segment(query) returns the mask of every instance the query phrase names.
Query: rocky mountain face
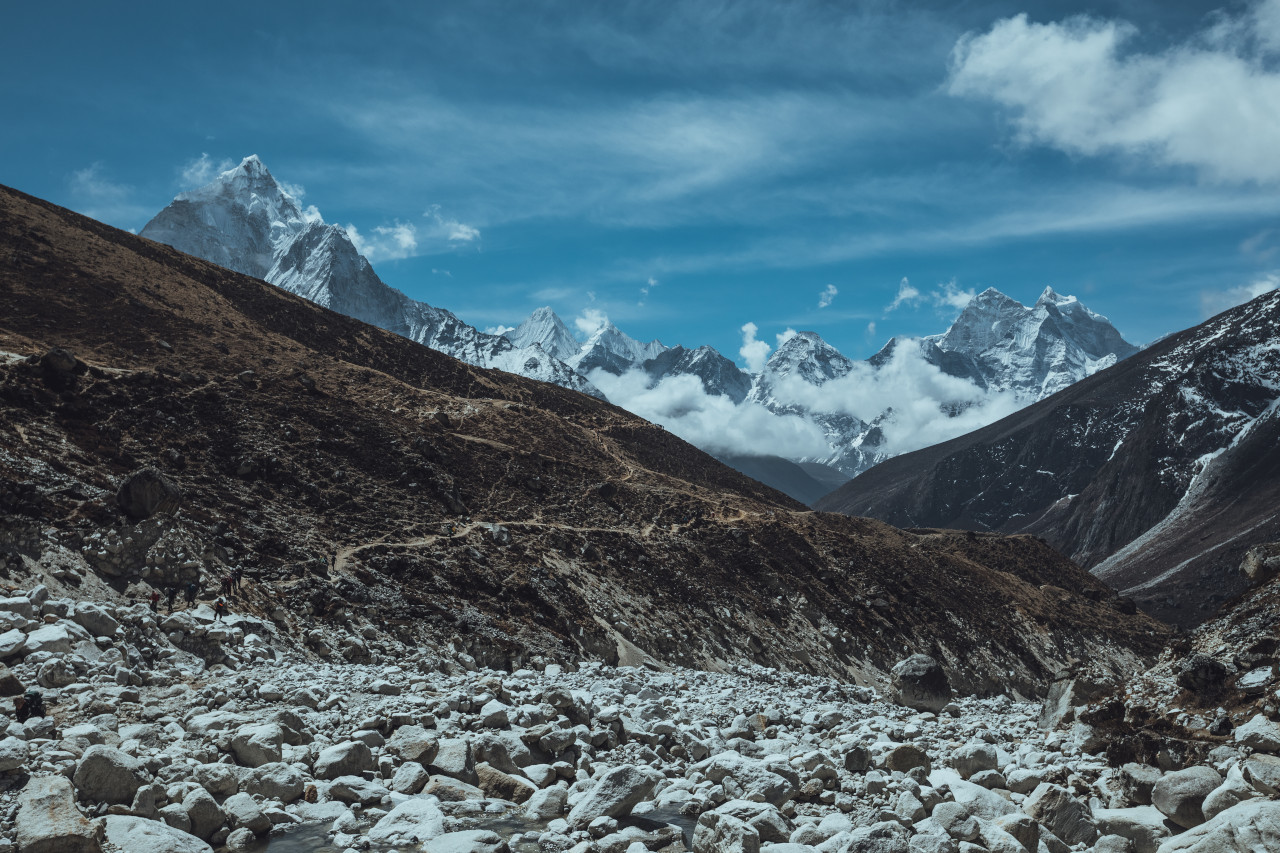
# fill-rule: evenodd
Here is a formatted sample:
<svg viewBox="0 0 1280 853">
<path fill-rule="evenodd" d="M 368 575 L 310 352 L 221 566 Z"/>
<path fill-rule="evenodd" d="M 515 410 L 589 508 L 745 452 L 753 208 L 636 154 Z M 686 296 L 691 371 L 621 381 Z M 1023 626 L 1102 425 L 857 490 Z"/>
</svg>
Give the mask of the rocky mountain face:
<svg viewBox="0 0 1280 853">
<path fill-rule="evenodd" d="M 0 460 L 1 696 L 40 690 L 43 707 L 15 709 L 0 743 L 0 834 L 22 850 L 246 852 L 277 841 L 298 848 L 555 852 L 569 849 L 735 851 L 788 842 L 795 851 L 1225 850 L 1275 847 L 1280 736 L 1274 709 L 1277 545 L 1254 550 L 1242 564 L 1255 587 L 1211 624 L 1164 649 L 1167 631 L 1034 537 L 917 529 L 811 512 L 606 402 L 514 375 L 477 368 L 234 272 L 0 187 Z"/>
<path fill-rule="evenodd" d="M 250 156 L 207 186 L 181 194 L 143 228 L 141 235 L 236 271 L 262 279 L 333 310 L 395 332 L 474 365 L 500 369 L 599 396 L 599 391 L 553 354 L 533 345 L 515 345 L 506 337 L 484 334 L 447 311 L 412 299 L 384 284 L 341 227 L 324 223 L 313 207 L 306 212 L 279 184 L 256 156 Z"/>
<path fill-rule="evenodd" d="M 922 339 L 938 348 L 938 364 L 950 375 L 967 377 L 983 388 L 1011 392 L 1028 401 L 1043 399 L 1137 352 L 1138 348 L 1125 341 L 1107 319 L 1089 310 L 1073 296 L 1061 296 L 1048 286 L 1032 307 L 1025 307 L 991 287 L 972 300 L 945 334 Z"/>
<path fill-rule="evenodd" d="M 897 524 L 1036 533 L 1163 618 L 1189 626 L 1203 620 L 1241 587 L 1235 567 L 1250 546 L 1280 537 L 1274 510 L 1279 470 L 1276 456 L 1280 315 L 1280 293 L 1272 292 L 1158 343 L 1132 357 L 1004 420 L 955 440 L 883 463 L 818 503 L 824 509 L 881 518 Z"/>
</svg>

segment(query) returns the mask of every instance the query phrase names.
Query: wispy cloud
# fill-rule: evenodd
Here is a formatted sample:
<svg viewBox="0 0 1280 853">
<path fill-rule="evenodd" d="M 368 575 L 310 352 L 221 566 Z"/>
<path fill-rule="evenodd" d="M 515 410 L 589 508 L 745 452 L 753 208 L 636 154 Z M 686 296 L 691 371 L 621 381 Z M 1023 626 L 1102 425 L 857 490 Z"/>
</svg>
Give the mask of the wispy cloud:
<svg viewBox="0 0 1280 853">
<path fill-rule="evenodd" d="M 397 220 L 390 224 L 377 226 L 367 233 L 363 233 L 353 224 L 346 225 L 345 229 L 356 248 L 371 262 L 397 260 L 429 254 L 436 254 L 478 242 L 481 236 L 478 229 L 443 214 L 439 205 L 433 205 L 423 215 L 427 222 L 421 227 L 414 223 Z M 446 275 L 452 276 L 447 270 L 442 272 Z"/>
<path fill-rule="evenodd" d="M 1276 289 L 1280 287 L 1280 272 L 1272 272 L 1246 284 L 1223 290 L 1205 290 L 1200 293 L 1201 313 L 1206 319 Z"/>
<path fill-rule="evenodd" d="M 609 323 L 609 319 L 606 313 L 599 309 L 587 307 L 573 320 L 574 326 L 581 335 L 588 338 Z"/>
<path fill-rule="evenodd" d="M 930 294 L 930 299 L 935 305 L 960 311 L 967 307 L 977 294 L 975 288 L 961 289 L 954 278 L 941 284 Z"/>
<path fill-rule="evenodd" d="M 415 256 L 418 249 L 417 230 L 413 224 L 396 221 L 391 225 L 375 227 L 370 234 L 366 235 L 360 233 L 356 226 L 349 224 L 344 227 L 355 248 L 372 263 L 387 260 L 398 260 Z"/>
<path fill-rule="evenodd" d="M 659 280 L 650 275 L 645 284 L 640 289 L 640 298 L 637 304 L 643 307 L 651 291 L 660 284 Z"/>
<path fill-rule="evenodd" d="M 86 168 L 75 171 L 68 177 L 68 187 L 76 209 L 85 215 L 113 225 L 130 229 L 148 213 L 147 208 L 135 201 L 136 188 L 128 184 L 115 181 L 107 176 L 105 168 L 101 162 L 96 162 Z"/>
<path fill-rule="evenodd" d="M 1280 52 L 1280 0 L 1268 0 L 1235 17 L 1220 15 L 1211 27 L 1185 43 L 1154 54 L 1126 50 L 1139 34 L 1137 28 L 1127 22 L 1082 16 L 1055 23 L 1033 24 L 1024 13 L 998 22 L 987 33 L 966 35 L 955 47 L 948 90 L 955 95 L 990 99 L 1009 109 L 1021 143 L 1048 145 L 1078 155 L 1119 153 L 1170 166 L 1192 167 L 1212 179 L 1235 182 L 1280 182 L 1280 121 L 1276 120 L 1275 104 L 1280 103 L 1280 76 L 1275 61 Z"/>
<path fill-rule="evenodd" d="M 215 162 L 207 152 L 202 152 L 199 157 L 192 160 L 182 166 L 179 171 L 181 183 L 184 188 L 193 188 L 203 186 L 213 181 L 218 175 L 235 167 L 236 163 L 229 158 L 224 158 Z M 302 196 L 291 193 L 298 200 Z"/>
<path fill-rule="evenodd" d="M 918 304 L 922 298 L 922 295 L 918 288 L 911 285 L 907 277 L 903 277 L 900 282 L 897 293 L 892 303 L 885 308 L 885 314 L 894 311 L 903 306 L 913 306 Z"/>
<path fill-rule="evenodd" d="M 832 284 L 828 284 L 823 291 L 819 294 L 818 309 L 824 309 L 831 305 L 833 301 L 838 294 L 838 289 Z"/>
</svg>

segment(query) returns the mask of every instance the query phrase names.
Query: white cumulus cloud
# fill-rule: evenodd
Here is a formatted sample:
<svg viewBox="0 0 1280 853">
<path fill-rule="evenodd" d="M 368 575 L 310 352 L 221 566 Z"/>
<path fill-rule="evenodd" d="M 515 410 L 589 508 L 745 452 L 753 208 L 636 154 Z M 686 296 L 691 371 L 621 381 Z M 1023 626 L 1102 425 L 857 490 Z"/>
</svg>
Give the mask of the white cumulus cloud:
<svg viewBox="0 0 1280 853">
<path fill-rule="evenodd" d="M 581 335 L 588 338 L 606 325 L 609 321 L 607 314 L 599 309 L 588 307 L 583 310 L 580 315 L 574 318 L 573 322 L 575 327 Z"/>
<path fill-rule="evenodd" d="M 963 289 L 958 286 L 954 278 L 948 282 L 942 283 L 930 294 L 930 298 L 936 305 L 962 311 L 976 297 L 976 290 L 972 288 L 968 289 Z"/>
<path fill-rule="evenodd" d="M 743 342 L 739 350 L 739 355 L 743 360 L 751 373 L 759 373 L 763 368 L 767 360 L 771 348 L 766 342 L 757 340 L 758 327 L 753 322 L 748 322 L 741 327 L 742 338 Z"/>
<path fill-rule="evenodd" d="M 418 248 L 417 230 L 413 224 L 396 221 L 392 225 L 376 226 L 369 235 L 362 235 L 354 225 L 350 224 L 344 227 L 355 248 L 372 263 L 384 260 L 398 260 L 415 256 Z"/>
<path fill-rule="evenodd" d="M 517 327 L 500 324 L 498 325 L 490 326 L 485 328 L 484 333 L 492 335 L 502 335 L 513 330 Z"/>
<path fill-rule="evenodd" d="M 838 290 L 833 284 L 828 284 L 819 297 L 818 307 L 821 309 L 829 306 L 838 294 Z"/>
<path fill-rule="evenodd" d="M 1218 15 L 1213 26 L 1186 42 L 1155 53 L 1127 49 L 1139 32 L 1128 22 L 1080 16 L 1054 23 L 1034 23 L 1024 14 L 998 21 L 987 33 L 965 35 L 954 48 L 948 89 L 952 95 L 990 99 L 1008 109 L 1021 143 L 1048 145 L 1079 156 L 1121 153 L 1164 165 L 1194 168 L 1209 178 L 1229 182 L 1273 182 L 1280 179 L 1280 115 L 1275 108 L 1280 101 L 1280 0 L 1268 0 L 1237 16 Z"/>
<path fill-rule="evenodd" d="M 728 397 L 708 394 L 699 378 L 689 375 L 670 376 L 650 388 L 650 377 L 637 369 L 619 377 L 597 368 L 587 376 L 612 402 L 654 423 L 660 424 L 683 439 L 709 452 L 742 455 L 781 455 L 795 458 L 824 455 L 827 447 L 822 430 L 809 420 L 796 416 L 778 416 L 758 404 L 748 403 L 736 404 Z"/>
</svg>

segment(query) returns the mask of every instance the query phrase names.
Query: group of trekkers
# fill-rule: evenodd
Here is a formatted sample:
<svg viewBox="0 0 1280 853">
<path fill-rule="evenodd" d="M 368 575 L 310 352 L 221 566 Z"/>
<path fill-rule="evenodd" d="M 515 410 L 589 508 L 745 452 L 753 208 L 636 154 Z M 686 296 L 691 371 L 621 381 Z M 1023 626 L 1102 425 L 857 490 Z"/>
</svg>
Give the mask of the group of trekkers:
<svg viewBox="0 0 1280 853">
<path fill-rule="evenodd" d="M 228 613 L 227 597 L 240 593 L 242 589 L 243 571 L 238 566 L 220 578 L 221 594 L 213 604 L 216 622 L 222 620 Z M 194 580 L 187 583 L 183 591 L 186 607 L 190 608 L 194 606 L 200 591 L 200 584 Z M 168 613 L 173 613 L 179 590 L 177 586 L 172 585 L 165 587 L 164 592 Z M 153 588 L 150 598 L 150 606 L 153 612 L 158 612 L 161 598 L 161 591 Z"/>
</svg>

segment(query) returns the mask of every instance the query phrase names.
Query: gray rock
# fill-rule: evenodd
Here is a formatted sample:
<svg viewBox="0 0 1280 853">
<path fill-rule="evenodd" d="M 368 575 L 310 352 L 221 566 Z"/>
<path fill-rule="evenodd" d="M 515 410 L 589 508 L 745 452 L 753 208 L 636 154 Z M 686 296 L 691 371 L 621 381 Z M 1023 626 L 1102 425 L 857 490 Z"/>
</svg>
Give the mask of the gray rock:
<svg viewBox="0 0 1280 853">
<path fill-rule="evenodd" d="M 894 821 L 883 821 L 867 826 L 858 827 L 850 833 L 848 843 L 844 850 L 848 853 L 909 853 L 909 834 L 906 828 Z"/>
<path fill-rule="evenodd" d="M 229 834 L 225 843 L 225 850 L 229 853 L 249 853 L 257 846 L 255 834 L 246 827 L 240 827 Z"/>
<path fill-rule="evenodd" d="M 1167 773 L 1155 784 L 1152 793 L 1153 805 L 1172 821 L 1184 828 L 1192 828 L 1205 822 L 1202 806 L 1205 798 L 1225 780 L 1218 772 L 1207 766 L 1197 766 L 1178 771 Z"/>
<path fill-rule="evenodd" d="M 617 818 L 629 815 L 634 806 L 649 797 L 662 777 L 658 772 L 646 767 L 624 765 L 613 769 L 601 776 L 583 798 L 573 807 L 567 819 L 571 827 L 584 827 L 592 820 L 602 815 Z"/>
<path fill-rule="evenodd" d="M 8 658 L 19 653 L 25 645 L 26 641 L 26 634 L 21 630 L 14 628 L 0 633 L 0 657 Z"/>
<path fill-rule="evenodd" d="M 108 815 L 105 819 L 106 840 L 118 850 L 130 853 L 212 853 L 212 848 L 205 842 L 194 836 L 176 829 L 161 821 L 154 821 L 134 816 Z"/>
<path fill-rule="evenodd" d="M 541 790 L 531 796 L 525 803 L 524 815 L 529 820 L 539 822 L 548 822 L 563 815 L 567 802 L 567 790 L 559 786 L 553 786 Z"/>
<path fill-rule="evenodd" d="M 172 513 L 180 506 L 182 496 L 181 492 L 171 480 L 155 468 L 148 467 L 133 473 L 122 482 L 116 494 L 116 501 L 122 510 L 133 519 L 142 520 L 158 513 Z"/>
<path fill-rule="evenodd" d="M 409 799 L 399 804 L 378 821 L 367 834 L 371 840 L 379 842 L 388 841 L 397 835 L 406 842 L 416 838 L 418 843 L 424 842 L 442 835 L 444 831 L 444 815 L 437 803 L 429 799 Z"/>
<path fill-rule="evenodd" d="M 438 739 L 423 727 L 415 725 L 408 725 L 398 728 L 387 743 L 387 749 L 399 756 L 404 761 L 416 762 L 422 765 L 430 765 L 435 758 L 439 748 Z"/>
<path fill-rule="evenodd" d="M 108 637 L 113 637 L 120 626 L 119 622 L 101 606 L 90 602 L 78 602 L 71 614 L 71 618 L 95 637 L 103 636 Z"/>
<path fill-rule="evenodd" d="M 1246 800 L 1260 797 L 1261 793 L 1244 778 L 1241 768 L 1237 766 L 1230 769 L 1223 783 L 1206 797 L 1202 804 L 1201 809 L 1205 820 L 1210 820 L 1218 814 Z"/>
<path fill-rule="evenodd" d="M 417 762 L 407 761 L 397 770 L 391 780 L 390 787 L 392 791 L 408 795 L 413 795 L 421 792 L 429 779 L 429 775 L 424 767 Z"/>
<path fill-rule="evenodd" d="M 1253 787 L 1270 797 L 1280 796 L 1280 757 L 1262 754 L 1256 754 L 1246 759 L 1243 766 L 1243 776 Z"/>
<path fill-rule="evenodd" d="M 1060 786 L 1042 782 L 1022 805 L 1023 810 L 1060 839 L 1069 844 L 1091 844 L 1098 838 L 1098 832 L 1085 806 L 1074 798 L 1068 791 Z"/>
<path fill-rule="evenodd" d="M 191 833 L 192 825 L 189 816 L 181 803 L 171 803 L 158 810 L 158 819 L 170 826 L 182 832 Z"/>
<path fill-rule="evenodd" d="M 458 738 L 448 738 L 439 741 L 436 755 L 428 765 L 428 769 L 431 773 L 451 777 L 473 785 L 477 782 L 475 767 L 470 744 L 466 740 Z"/>
<path fill-rule="evenodd" d="M 448 776 L 434 775 L 429 778 L 422 792 L 425 795 L 434 796 L 443 802 L 458 802 L 483 799 L 485 795 L 483 791 L 477 787 Z"/>
<path fill-rule="evenodd" d="M 745 822 L 734 817 L 716 812 L 707 812 L 700 817 L 696 826 L 693 839 L 693 853 L 760 853 L 760 838 L 758 832 Z"/>
<path fill-rule="evenodd" d="M 487 830 L 464 830 L 442 834 L 433 838 L 422 846 L 423 853 L 508 853 L 508 845 L 498 834 Z"/>
<path fill-rule="evenodd" d="M 972 843 L 978 839 L 981 829 L 979 821 L 973 817 L 965 806 L 957 802 L 952 801 L 939 803 L 934 809 L 931 818 L 952 838 L 959 841 Z"/>
<path fill-rule="evenodd" d="M 28 746 L 25 741 L 15 737 L 6 737 L 0 744 L 0 772 L 7 772 L 15 770 L 21 767 L 27 762 L 28 754 Z"/>
<path fill-rule="evenodd" d="M 195 788 L 183 798 L 181 806 L 188 819 L 191 834 L 207 841 L 225 823 L 225 816 L 222 809 L 210 793 L 203 788 Z"/>
<path fill-rule="evenodd" d="M 80 795 L 92 801 L 111 804 L 130 804 L 140 787 L 150 781 L 149 775 L 140 761 L 115 748 L 103 745 L 92 745 L 83 755 L 75 770 L 73 781 Z"/>
<path fill-rule="evenodd" d="M 368 770 L 374 770 L 376 766 L 370 748 L 361 741 L 346 741 L 322 750 L 315 761 L 314 774 L 318 779 L 329 780 L 348 775 L 358 775 Z"/>
<path fill-rule="evenodd" d="M 901 705 L 919 710 L 938 712 L 951 700 L 952 693 L 948 678 L 939 663 L 931 657 L 921 654 L 915 654 L 895 665 L 891 672 L 891 699 Z"/>
<path fill-rule="evenodd" d="M 235 793 L 239 787 L 239 776 L 235 768 L 226 764 L 215 763 L 196 766 L 191 772 L 192 778 L 214 796 L 219 797 Z"/>
<path fill-rule="evenodd" d="M 982 771 L 995 770 L 999 768 L 997 752 L 993 745 L 982 742 L 974 742 L 962 746 L 952 752 L 950 762 L 963 779 L 969 779 L 975 774 Z"/>
<path fill-rule="evenodd" d="M 272 823 L 252 796 L 246 793 L 238 793 L 227 798 L 222 804 L 222 808 L 229 826 L 233 829 L 241 827 L 247 828 L 258 836 L 271 830 Z"/>
<path fill-rule="evenodd" d="M 241 765 L 252 768 L 281 761 L 284 736 L 282 728 L 278 723 L 268 723 L 245 726 L 238 729 L 230 744 L 231 750 L 236 759 Z"/>
<path fill-rule="evenodd" d="M 1280 803 L 1268 800 L 1250 800 L 1218 814 L 1214 819 L 1164 841 L 1158 849 L 1158 853 L 1253 853 L 1280 850 Z"/>
<path fill-rule="evenodd" d="M 527 801 L 538 789 L 527 779 L 504 772 L 486 763 L 481 763 L 476 766 L 478 786 L 489 797 L 521 804 Z"/>
<path fill-rule="evenodd" d="M 1234 740 L 1243 746 L 1251 748 L 1257 752 L 1272 754 L 1280 753 L 1280 724 L 1272 721 L 1260 713 L 1234 730 Z"/>
<path fill-rule="evenodd" d="M 739 790 L 734 796 L 749 799 L 759 799 L 779 807 L 794 797 L 799 791 L 799 776 L 787 765 L 780 763 L 769 763 L 759 760 L 745 757 L 735 752 L 723 752 L 695 765 L 695 769 L 703 773 L 710 782 L 724 784 L 727 777 Z"/>
<path fill-rule="evenodd" d="M 1108 835 L 1119 836 L 1130 840 L 1134 846 L 1134 853 L 1155 853 L 1164 839 L 1170 837 L 1171 831 L 1163 814 L 1152 805 L 1118 809 L 1095 809 L 1092 816 L 1100 832 Z"/>
<path fill-rule="evenodd" d="M 246 776 L 242 784 L 243 790 L 247 793 L 289 804 L 301 798 L 305 790 L 304 776 L 292 765 L 280 762 L 261 765 Z"/>
<path fill-rule="evenodd" d="M 19 794 L 16 824 L 17 848 L 25 853 L 100 853 L 101 830 L 78 811 L 74 803 L 74 793 L 71 782 L 62 776 L 33 777 Z"/>
<path fill-rule="evenodd" d="M 360 776 L 349 775 L 340 777 L 334 780 L 329 787 L 329 794 L 331 798 L 347 803 L 359 803 L 363 805 L 371 805 L 379 803 L 389 793 L 387 788 L 379 782 L 368 780 Z"/>
<path fill-rule="evenodd" d="M 80 642 L 92 642 L 92 637 L 83 628 L 72 622 L 59 621 L 55 623 L 40 626 L 27 635 L 21 652 L 28 655 L 40 652 L 47 652 L 53 654 L 67 654 L 72 652 Z"/>
</svg>

